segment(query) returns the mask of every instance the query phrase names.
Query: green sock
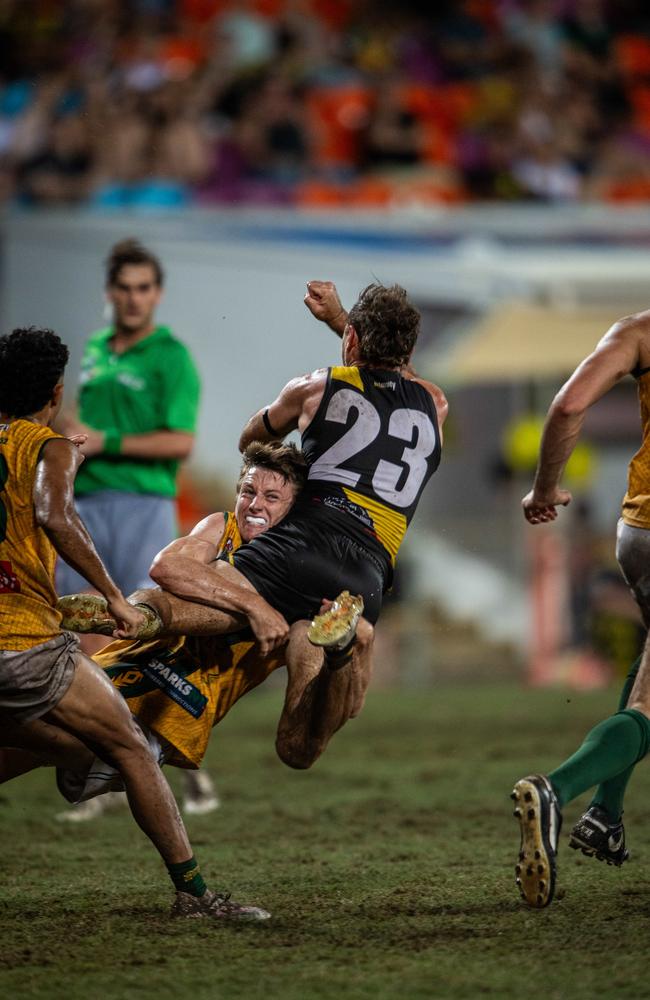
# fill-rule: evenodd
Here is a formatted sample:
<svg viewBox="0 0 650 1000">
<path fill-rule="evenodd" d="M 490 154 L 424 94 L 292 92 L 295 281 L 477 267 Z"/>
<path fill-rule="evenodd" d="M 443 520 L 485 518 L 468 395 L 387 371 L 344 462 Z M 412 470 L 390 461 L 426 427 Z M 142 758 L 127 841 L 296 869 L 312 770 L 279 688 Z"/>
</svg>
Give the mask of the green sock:
<svg viewBox="0 0 650 1000">
<path fill-rule="evenodd" d="M 611 822 L 615 823 L 619 821 L 622 815 L 625 792 L 629 781 L 636 765 L 633 764 L 616 776 L 601 783 L 594 794 L 589 806 L 596 805 L 605 810 Z M 640 655 L 629 670 L 620 695 L 618 710 L 622 711 L 626 708 L 641 662 Z"/>
<path fill-rule="evenodd" d="M 198 864 L 193 856 L 189 860 L 179 863 L 168 863 L 167 868 L 173 883 L 176 890 L 190 894 L 197 897 L 203 896 L 207 888 L 206 884 L 200 872 Z"/>
<path fill-rule="evenodd" d="M 589 732 L 580 748 L 566 761 L 548 775 L 558 797 L 561 806 L 565 805 L 590 787 L 620 774 L 646 755 L 650 742 L 650 721 L 641 713 L 632 709 L 625 709 L 600 723 Z"/>
</svg>

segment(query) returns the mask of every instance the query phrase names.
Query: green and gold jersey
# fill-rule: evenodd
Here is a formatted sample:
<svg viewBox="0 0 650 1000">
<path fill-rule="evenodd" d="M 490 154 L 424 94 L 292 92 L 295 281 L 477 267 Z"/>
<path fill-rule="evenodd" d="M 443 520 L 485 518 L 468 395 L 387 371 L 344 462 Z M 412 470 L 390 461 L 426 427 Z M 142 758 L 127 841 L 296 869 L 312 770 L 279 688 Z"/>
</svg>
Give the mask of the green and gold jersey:
<svg viewBox="0 0 650 1000">
<path fill-rule="evenodd" d="M 285 662 L 284 651 L 262 657 L 249 629 L 242 633 L 213 637 L 178 637 L 155 639 L 145 642 L 134 640 L 120 640 L 112 643 L 94 657 L 127 701 L 131 712 L 168 742 L 173 750 L 165 756 L 168 763 L 183 767 L 198 767 L 206 751 L 212 728 L 222 719 L 238 699 L 261 682 Z M 234 551 L 242 544 L 234 513 L 227 513 L 224 532 L 220 542 L 220 553 Z"/>
<path fill-rule="evenodd" d="M 628 469 L 628 485 L 622 508 L 622 517 L 625 523 L 631 526 L 650 530 L 650 368 L 636 374 L 637 380 L 642 430 L 642 441 L 641 446 L 630 462 Z"/>
<path fill-rule="evenodd" d="M 36 521 L 33 493 L 39 458 L 45 442 L 61 437 L 48 427 L 23 419 L 0 424 L 0 650 L 27 650 L 58 635 L 61 616 L 55 609 L 56 595 L 54 584 L 55 550 L 44 531 Z"/>
</svg>

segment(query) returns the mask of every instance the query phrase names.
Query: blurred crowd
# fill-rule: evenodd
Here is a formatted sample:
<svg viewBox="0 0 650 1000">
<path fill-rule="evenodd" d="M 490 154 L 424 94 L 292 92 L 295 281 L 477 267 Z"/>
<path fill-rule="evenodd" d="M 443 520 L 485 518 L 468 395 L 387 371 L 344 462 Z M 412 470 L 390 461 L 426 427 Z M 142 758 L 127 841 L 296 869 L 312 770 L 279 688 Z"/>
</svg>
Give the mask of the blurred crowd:
<svg viewBox="0 0 650 1000">
<path fill-rule="evenodd" d="M 399 3 L 365 0 L 0 0 L 0 201 L 32 205 L 88 204 L 99 208 L 221 203 L 365 206 L 486 200 L 572 202 L 585 199 L 650 200 L 650 7 L 641 0 L 408 0 Z"/>
</svg>

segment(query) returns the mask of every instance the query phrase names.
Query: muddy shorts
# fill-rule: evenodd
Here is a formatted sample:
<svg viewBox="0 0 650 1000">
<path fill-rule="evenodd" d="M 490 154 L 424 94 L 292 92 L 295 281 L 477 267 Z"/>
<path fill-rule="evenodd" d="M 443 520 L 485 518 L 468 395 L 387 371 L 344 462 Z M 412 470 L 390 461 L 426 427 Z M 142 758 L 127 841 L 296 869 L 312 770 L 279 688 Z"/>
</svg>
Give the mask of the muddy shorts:
<svg viewBox="0 0 650 1000">
<path fill-rule="evenodd" d="M 79 638 L 72 633 L 63 631 L 55 638 L 26 650 L 18 651 L 0 651 L 0 714 L 18 723 L 26 723 L 39 718 L 55 707 L 66 693 L 73 680 L 76 654 L 79 648 Z"/>
<path fill-rule="evenodd" d="M 650 629 L 650 530 L 631 526 L 620 519 L 617 528 L 616 553 L 617 561 L 639 607 L 646 627 Z"/>
</svg>

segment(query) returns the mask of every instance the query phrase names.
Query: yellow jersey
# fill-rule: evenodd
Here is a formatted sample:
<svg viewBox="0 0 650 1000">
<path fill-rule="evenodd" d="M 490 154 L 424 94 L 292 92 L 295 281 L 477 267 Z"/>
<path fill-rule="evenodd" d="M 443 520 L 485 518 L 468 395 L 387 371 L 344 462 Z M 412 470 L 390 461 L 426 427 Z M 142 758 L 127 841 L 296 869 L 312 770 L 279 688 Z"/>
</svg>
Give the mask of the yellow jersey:
<svg viewBox="0 0 650 1000">
<path fill-rule="evenodd" d="M 55 606 L 57 598 L 54 583 L 56 551 L 44 531 L 36 522 L 33 494 L 38 462 L 44 444 L 51 439 L 61 437 L 50 428 L 26 419 L 18 419 L 7 423 L 0 423 L 0 649 L 10 651 L 25 650 L 54 638 L 59 634 L 61 617 Z"/>
<path fill-rule="evenodd" d="M 642 445 L 629 463 L 628 472 L 628 487 L 623 501 L 622 516 L 625 523 L 634 527 L 650 529 L 650 369 L 637 375 L 637 380 L 642 430 Z"/>
<path fill-rule="evenodd" d="M 206 750 L 212 728 L 221 720 L 240 697 L 264 681 L 271 673 L 285 662 L 284 652 L 261 657 L 248 627 L 244 632 L 212 637 L 170 637 L 147 641 L 121 640 L 112 643 L 94 657 L 126 699 L 132 713 L 169 743 L 172 749 L 165 761 L 179 767 L 199 767 Z M 242 543 L 234 514 L 226 513 L 226 523 L 218 553 L 234 551 Z"/>
</svg>

